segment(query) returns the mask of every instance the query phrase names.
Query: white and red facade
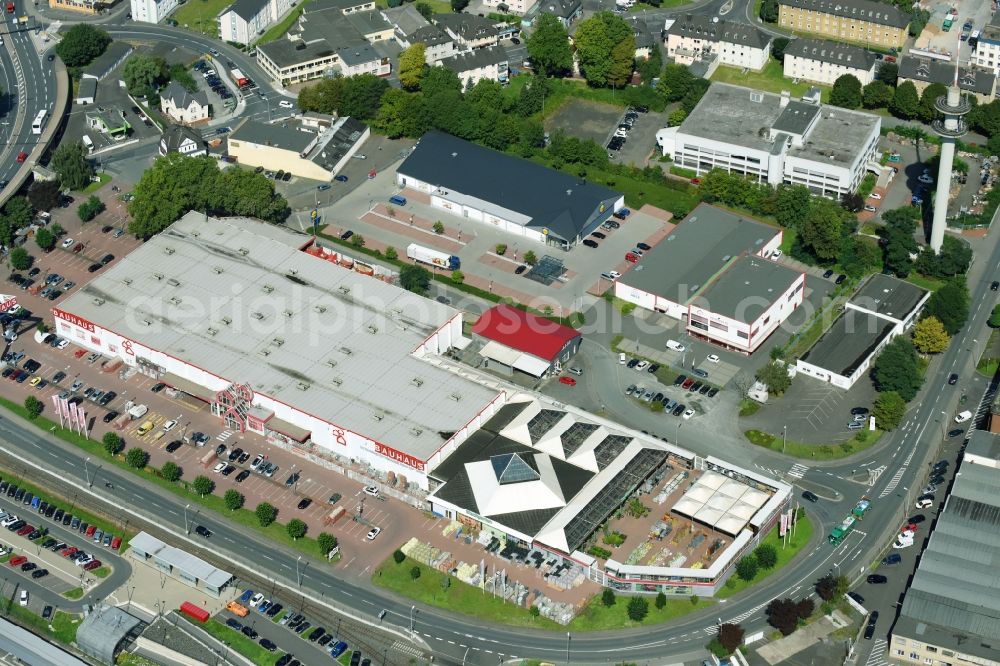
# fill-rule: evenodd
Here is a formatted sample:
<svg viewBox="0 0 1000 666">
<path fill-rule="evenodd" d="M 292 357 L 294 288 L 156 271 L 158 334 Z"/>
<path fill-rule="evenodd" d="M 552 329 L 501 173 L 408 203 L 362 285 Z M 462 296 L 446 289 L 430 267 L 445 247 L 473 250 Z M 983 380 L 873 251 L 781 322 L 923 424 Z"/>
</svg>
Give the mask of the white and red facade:
<svg viewBox="0 0 1000 666">
<path fill-rule="evenodd" d="M 169 373 L 196 384 L 215 396 L 235 388 L 254 410 L 239 410 L 230 405 L 221 405 L 213 410 L 225 426 L 259 433 L 274 443 L 290 448 L 303 450 L 308 441 L 311 453 L 329 452 L 344 458 L 363 461 L 378 471 L 400 475 L 424 489 L 428 487 L 426 472 L 438 464 L 463 441 L 491 417 L 505 403 L 505 394 L 501 393 L 460 429 L 425 461 L 389 445 L 304 411 L 263 393 L 251 390 L 240 382 L 240 378 L 224 378 L 193 364 L 152 348 L 60 308 L 52 308 L 57 334 L 77 345 L 101 354 L 122 359 L 125 364 L 145 370 L 154 367 L 161 373 Z M 414 351 L 418 356 L 438 347 L 437 335 L 450 336 L 455 325 L 461 331 L 461 316 L 450 321 Z M 282 432 L 282 422 L 309 433 L 304 439 L 299 433 Z"/>
</svg>

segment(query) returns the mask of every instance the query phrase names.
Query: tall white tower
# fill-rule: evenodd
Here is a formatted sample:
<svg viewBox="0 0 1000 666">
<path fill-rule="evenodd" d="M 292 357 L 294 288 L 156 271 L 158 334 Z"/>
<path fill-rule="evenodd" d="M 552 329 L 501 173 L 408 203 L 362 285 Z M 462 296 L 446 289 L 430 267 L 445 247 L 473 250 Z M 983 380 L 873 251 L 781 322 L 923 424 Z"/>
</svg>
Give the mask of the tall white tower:
<svg viewBox="0 0 1000 666">
<path fill-rule="evenodd" d="M 959 71 L 958 56 L 961 45 L 960 41 L 956 50 L 956 62 L 954 79 L 946 94 L 936 100 L 935 107 L 945 117 L 933 121 L 932 127 L 941 138 L 939 168 L 930 239 L 930 246 L 936 253 L 940 253 L 946 228 L 946 221 L 948 201 L 955 150 L 955 140 L 967 133 L 968 128 L 963 118 L 971 109 L 971 103 L 961 95 L 959 87 Z"/>
</svg>

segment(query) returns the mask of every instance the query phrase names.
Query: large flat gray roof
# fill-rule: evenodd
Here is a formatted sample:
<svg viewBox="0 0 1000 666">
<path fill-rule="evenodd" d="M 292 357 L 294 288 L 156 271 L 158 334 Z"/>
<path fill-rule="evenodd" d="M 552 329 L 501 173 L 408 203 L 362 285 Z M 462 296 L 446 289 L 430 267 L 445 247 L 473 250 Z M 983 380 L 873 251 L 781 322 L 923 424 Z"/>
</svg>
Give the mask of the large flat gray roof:
<svg viewBox="0 0 1000 666">
<path fill-rule="evenodd" d="M 729 266 L 720 276 L 701 291 L 693 303 L 705 307 L 714 313 L 749 324 L 755 322 L 803 273 L 770 260 L 753 256 L 742 256 L 731 262 Z"/>
<path fill-rule="evenodd" d="M 875 274 L 866 282 L 850 300 L 851 305 L 899 320 L 905 319 L 918 305 L 928 292 L 920 287 L 894 277 L 881 274 Z"/>
<path fill-rule="evenodd" d="M 254 391 L 425 460 L 443 444 L 442 433 L 459 430 L 497 396 L 497 392 L 410 355 L 428 337 L 459 315 L 458 310 L 299 251 L 310 237 L 255 220 L 231 218 L 220 220 L 192 212 L 115 264 L 61 304 L 62 309 L 220 377 L 213 391 L 228 383 L 249 383 Z"/>
<path fill-rule="evenodd" d="M 710 205 L 702 203 L 664 239 L 644 256 L 633 268 L 618 280 L 628 286 L 652 293 L 678 303 L 686 303 L 705 286 L 736 257 L 745 253 L 754 253 L 778 234 L 779 230 L 762 223 Z"/>
<path fill-rule="evenodd" d="M 851 376 L 858 368 L 890 333 L 895 324 L 889 320 L 852 309 L 847 309 L 835 320 L 833 324 L 811 348 L 801 357 L 803 361 L 843 376 Z"/>
<path fill-rule="evenodd" d="M 723 83 L 713 82 L 699 103 L 679 128 L 679 133 L 720 141 L 769 153 L 775 145 L 770 138 L 771 128 L 785 132 L 778 121 L 783 112 L 780 95 Z M 834 165 L 850 166 L 863 151 L 866 139 L 880 124 L 880 118 L 872 114 L 824 105 L 820 106 L 820 116 L 813 125 L 802 146 L 793 146 L 788 149 L 788 155 Z"/>
<path fill-rule="evenodd" d="M 270 146 L 300 153 L 316 138 L 316 133 L 311 131 L 302 131 L 295 126 L 287 122 L 268 124 L 248 118 L 234 128 L 229 138 L 230 141 L 244 141 L 255 144 Z"/>
<path fill-rule="evenodd" d="M 1000 577 L 997 573 L 1000 562 L 1000 475 L 994 467 L 963 462 L 957 474 L 945 508 L 939 516 L 904 600 L 893 634 L 906 636 L 925 643 L 994 661 L 1000 653 Z"/>
</svg>

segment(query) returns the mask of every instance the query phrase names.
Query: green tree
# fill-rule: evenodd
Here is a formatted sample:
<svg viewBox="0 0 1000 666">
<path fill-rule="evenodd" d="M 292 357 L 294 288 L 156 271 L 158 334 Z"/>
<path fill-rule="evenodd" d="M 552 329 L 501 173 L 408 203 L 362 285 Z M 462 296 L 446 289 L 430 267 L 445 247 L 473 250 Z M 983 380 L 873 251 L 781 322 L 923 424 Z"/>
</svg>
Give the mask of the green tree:
<svg viewBox="0 0 1000 666">
<path fill-rule="evenodd" d="M 538 260 L 535 254 L 532 250 L 528 250 L 523 256 L 523 260 L 527 265 L 532 266 L 536 265 Z"/>
<path fill-rule="evenodd" d="M 776 549 L 773 545 L 766 543 L 757 547 L 754 551 L 754 555 L 761 568 L 768 569 L 772 569 L 777 563 L 778 558 Z"/>
<path fill-rule="evenodd" d="M 317 544 L 321 554 L 326 557 L 338 544 L 338 541 L 336 537 L 328 533 L 322 532 L 317 537 Z"/>
<path fill-rule="evenodd" d="M 389 84 L 386 80 L 371 74 L 364 74 L 347 78 L 340 102 L 339 114 L 354 117 L 360 120 L 368 121 L 376 117 L 382 96 L 389 89 Z"/>
<path fill-rule="evenodd" d="M 988 325 L 993 328 L 1000 328 L 1000 303 L 993 308 L 990 317 L 988 321 Z"/>
<path fill-rule="evenodd" d="M 78 23 L 65 32 L 55 49 L 60 58 L 68 67 L 75 68 L 85 66 L 101 55 L 112 41 L 108 33 L 89 24 Z"/>
<path fill-rule="evenodd" d="M 856 279 L 881 268 L 882 264 L 882 252 L 876 243 L 869 239 L 853 235 L 844 238 L 838 260 L 845 274 Z"/>
<path fill-rule="evenodd" d="M 397 549 L 393 553 L 393 559 L 397 565 L 401 564 L 406 559 L 406 555 L 401 550 Z"/>
<path fill-rule="evenodd" d="M 410 573 L 411 580 L 416 580 L 420 578 L 421 574 L 421 570 L 419 566 L 415 566 L 411 568 Z"/>
<path fill-rule="evenodd" d="M 433 9 L 428 3 L 424 2 L 417 2 L 415 6 L 416 10 L 422 15 L 425 20 L 430 21 L 434 13 Z"/>
<path fill-rule="evenodd" d="M 908 32 L 911 37 L 915 37 L 919 36 L 930 19 L 931 15 L 929 11 L 915 6 L 907 6 L 902 7 L 908 11 L 912 11 Z"/>
<path fill-rule="evenodd" d="M 398 258 L 398 252 L 394 247 L 390 246 L 386 248 L 384 255 L 385 254 L 386 259 L 393 261 Z"/>
<path fill-rule="evenodd" d="M 759 16 L 762 21 L 769 23 L 777 23 L 779 16 L 779 9 L 777 0 L 763 0 L 762 4 L 761 4 Z"/>
<path fill-rule="evenodd" d="M 538 606 L 533 604 L 529 609 L 529 613 L 531 617 L 535 618 L 539 617 L 541 612 L 538 607 Z"/>
<path fill-rule="evenodd" d="M 28 200 L 35 209 L 41 211 L 48 211 L 57 206 L 61 199 L 61 183 L 56 179 L 51 180 L 35 180 L 30 187 L 27 194 Z"/>
<path fill-rule="evenodd" d="M 950 277 L 967 271 L 972 259 L 972 249 L 966 240 L 949 235 L 945 235 L 940 253 L 936 253 L 929 247 L 925 247 L 920 253 L 916 262 L 916 269 L 922 274 L 933 277 Z"/>
<path fill-rule="evenodd" d="M 148 55 L 144 53 L 134 52 L 128 58 L 123 66 L 122 77 L 129 92 L 135 97 L 149 98 L 153 96 L 160 87 L 168 80 L 170 72 L 164 59 L 159 57 Z"/>
<path fill-rule="evenodd" d="M 589 84 L 598 87 L 623 87 L 631 74 L 635 49 L 634 35 L 629 25 L 621 18 L 610 12 L 598 12 L 591 17 L 578 23 L 574 37 L 578 62 L 582 74 Z"/>
<path fill-rule="evenodd" d="M 803 246 L 821 261 L 829 261 L 836 258 L 842 245 L 842 239 L 844 231 L 844 211 L 834 201 L 821 198 L 816 198 L 810 202 L 808 213 L 800 225 L 800 231 L 799 240 Z"/>
<path fill-rule="evenodd" d="M 756 576 L 759 570 L 759 565 L 755 556 L 751 554 L 743 557 L 737 562 L 736 569 L 736 573 L 739 578 L 744 581 L 750 581 Z"/>
<path fill-rule="evenodd" d="M 686 66 L 670 63 L 665 67 L 657 87 L 657 92 L 668 102 L 677 102 L 683 99 L 694 87 L 697 79 Z"/>
<path fill-rule="evenodd" d="M 616 601 L 616 597 L 614 591 L 610 588 L 605 588 L 602 592 L 601 600 L 602 604 L 606 607 L 610 607 L 615 605 Z"/>
<path fill-rule="evenodd" d="M 889 85 L 881 80 L 876 80 L 863 87 L 862 95 L 862 102 L 864 107 L 868 109 L 873 109 L 886 108 L 891 104 L 894 94 L 893 88 Z"/>
<path fill-rule="evenodd" d="M 255 509 L 255 514 L 261 527 L 267 527 L 275 521 L 277 514 L 277 509 L 272 505 L 266 502 L 260 502 Z"/>
<path fill-rule="evenodd" d="M 891 88 L 895 88 L 897 83 L 898 73 L 898 64 L 887 62 L 883 60 L 875 75 L 876 80 L 880 81 L 886 84 Z"/>
<path fill-rule="evenodd" d="M 974 107 L 968 115 L 968 122 L 973 130 L 990 138 L 1000 135 L 1000 101 L 994 100 L 989 103 Z"/>
<path fill-rule="evenodd" d="M 935 106 L 937 98 L 947 94 L 947 88 L 944 84 L 938 83 L 930 83 L 921 94 L 920 101 L 918 108 L 918 118 L 924 122 L 928 123 L 941 116 Z"/>
<path fill-rule="evenodd" d="M 108 455 L 113 456 L 117 454 L 121 450 L 123 442 L 120 436 L 113 432 L 108 432 L 103 435 L 102 440 L 103 448 Z"/>
<path fill-rule="evenodd" d="M 198 475 L 192 482 L 192 487 L 199 496 L 204 497 L 212 493 L 215 488 L 215 484 L 213 480 L 208 477 L 203 475 Z"/>
<path fill-rule="evenodd" d="M 307 531 L 307 524 L 301 520 L 297 518 L 290 520 L 286 526 L 286 530 L 288 535 L 295 540 L 304 536 Z"/>
<path fill-rule="evenodd" d="M 759 369 L 756 375 L 758 380 L 767 386 L 770 393 L 777 395 L 783 394 L 789 387 L 791 383 L 786 366 L 782 363 L 775 361 L 771 361 Z"/>
<path fill-rule="evenodd" d="M 572 70 L 573 58 L 572 51 L 566 29 L 555 15 L 547 12 L 543 12 L 539 15 L 537 26 L 530 36 L 527 41 L 527 51 L 536 70 L 541 76 L 550 76 L 559 77 L 567 75 Z"/>
<path fill-rule="evenodd" d="M 54 151 L 51 162 L 51 167 L 57 174 L 62 185 L 72 190 L 80 190 L 87 186 L 91 181 L 94 174 L 94 169 L 87 159 L 87 151 L 81 142 L 64 142 Z"/>
<path fill-rule="evenodd" d="M 676 127 L 681 125 L 687 117 L 687 112 L 681 108 L 676 108 L 668 114 L 667 123 L 668 127 Z"/>
<path fill-rule="evenodd" d="M 27 412 L 27 415 L 30 420 L 36 419 L 43 411 L 43 403 L 34 396 L 27 396 L 24 401 L 24 406 Z"/>
<path fill-rule="evenodd" d="M 198 86 L 190 72 L 182 62 L 176 62 L 169 66 L 168 73 L 169 80 L 176 83 L 189 92 L 193 93 L 198 91 Z"/>
<path fill-rule="evenodd" d="M 898 118 L 909 119 L 915 118 L 919 112 L 919 97 L 916 89 L 913 83 L 909 81 L 905 81 L 897 86 L 892 101 L 889 106 L 890 113 Z"/>
<path fill-rule="evenodd" d="M 810 207 L 811 197 L 809 190 L 803 185 L 778 185 L 775 201 L 774 214 L 777 221 L 782 227 L 793 227 L 806 217 Z"/>
<path fill-rule="evenodd" d="M 890 210 L 883 213 L 883 220 L 886 224 L 881 231 L 885 266 L 892 272 L 901 277 L 906 277 L 912 269 L 913 263 L 911 255 L 916 253 L 918 248 L 914 235 L 917 224 L 920 220 L 920 209 L 909 206 L 903 208 Z"/>
<path fill-rule="evenodd" d="M 815 581 L 814 588 L 818 596 L 825 601 L 832 601 L 836 595 L 836 582 L 832 574 L 828 574 Z"/>
<path fill-rule="evenodd" d="M 634 596 L 630 598 L 627 608 L 627 614 L 629 619 L 635 622 L 642 622 L 646 617 L 648 613 L 648 602 L 644 597 Z"/>
<path fill-rule="evenodd" d="M 862 98 L 862 86 L 859 80 L 854 76 L 850 74 L 844 74 L 836 79 L 832 88 L 829 100 L 829 104 L 849 109 L 855 109 L 861 106 Z"/>
<path fill-rule="evenodd" d="M 450 4 L 453 12 L 458 13 L 462 12 L 469 4 L 471 0 L 451 0 Z"/>
<path fill-rule="evenodd" d="M 943 325 L 945 330 L 949 335 L 953 336 L 960 332 L 968 319 L 970 300 L 964 279 L 960 276 L 956 276 L 931 295 L 926 304 L 923 313 L 924 317 L 936 317 Z"/>
<path fill-rule="evenodd" d="M 411 91 L 419 89 L 422 78 L 426 69 L 426 44 L 418 42 L 412 45 L 401 53 L 399 57 L 399 79 L 403 88 Z"/>
<path fill-rule="evenodd" d="M 10 245 L 16 230 L 26 227 L 30 224 L 34 216 L 34 212 L 27 198 L 20 196 L 15 196 L 8 200 L 0 211 L 0 237 L 4 244 Z"/>
<path fill-rule="evenodd" d="M 16 247 L 11 250 L 9 257 L 9 260 L 12 267 L 17 270 L 26 270 L 31 266 L 33 259 L 23 247 Z"/>
<path fill-rule="evenodd" d="M 432 228 L 435 234 L 443 234 L 445 230 L 443 223 L 439 220 L 434 223 Z"/>
<path fill-rule="evenodd" d="M 662 590 L 658 592 L 654 602 L 655 607 L 659 610 L 661 610 L 665 607 L 667 600 L 666 596 Z"/>
<path fill-rule="evenodd" d="M 898 336 L 885 346 L 875 362 L 873 370 L 873 377 L 876 387 L 880 391 L 895 391 L 907 402 L 913 399 L 919 389 L 922 379 L 920 373 L 917 353 L 911 340 L 905 336 Z"/>
<path fill-rule="evenodd" d="M 243 507 L 244 501 L 244 495 L 235 489 L 229 489 L 224 493 L 223 500 L 226 507 L 231 511 L 235 511 Z"/>
<path fill-rule="evenodd" d="M 46 250 L 51 249 L 55 243 L 55 239 L 50 230 L 43 227 L 35 231 L 35 241 L 39 248 Z"/>
<path fill-rule="evenodd" d="M 429 271 L 421 266 L 413 265 L 408 265 L 401 268 L 399 274 L 399 284 L 405 289 L 415 293 L 423 295 L 427 293 L 430 285 L 431 275 Z"/>
<path fill-rule="evenodd" d="M 783 636 L 787 636 L 794 632 L 797 627 L 799 618 L 795 602 L 791 598 L 781 599 L 776 598 L 771 601 L 766 610 L 768 618 L 768 623 L 778 629 Z"/>
<path fill-rule="evenodd" d="M 128 466 L 137 469 L 142 469 L 147 465 L 149 458 L 149 454 L 144 450 L 138 447 L 133 447 L 126 452 L 125 461 Z"/>
<path fill-rule="evenodd" d="M 460 95 L 463 90 L 461 81 L 455 72 L 447 68 L 441 66 L 431 67 L 426 74 L 422 83 L 421 89 L 424 93 L 426 99 L 436 98 L 439 96 L 446 96 L 445 93 L 451 92 Z"/>
<path fill-rule="evenodd" d="M 454 270 L 451 274 L 451 280 L 456 283 L 459 284 L 463 283 L 465 279 L 464 273 L 460 270 Z"/>
<path fill-rule="evenodd" d="M 167 461 L 162 465 L 160 472 L 160 476 L 168 482 L 175 482 L 179 480 L 182 475 L 182 469 L 175 463 L 171 461 Z"/>
<path fill-rule="evenodd" d="M 885 391 L 879 393 L 873 405 L 873 415 L 875 419 L 876 426 L 884 431 L 892 430 L 898 427 L 906 411 L 906 402 L 897 391 Z"/>
<path fill-rule="evenodd" d="M 789 38 L 783 37 L 777 37 L 772 41 L 771 52 L 772 57 L 780 63 L 783 62 L 784 54 L 785 50 L 790 42 Z"/>
<path fill-rule="evenodd" d="M 101 199 L 95 195 L 92 195 L 79 206 L 77 212 L 80 219 L 84 222 L 90 221 L 107 208 Z"/>
<path fill-rule="evenodd" d="M 925 354 L 941 353 L 946 350 L 950 341 L 950 336 L 945 330 L 943 324 L 933 315 L 920 320 L 913 328 L 913 342 L 918 351 Z"/>
</svg>

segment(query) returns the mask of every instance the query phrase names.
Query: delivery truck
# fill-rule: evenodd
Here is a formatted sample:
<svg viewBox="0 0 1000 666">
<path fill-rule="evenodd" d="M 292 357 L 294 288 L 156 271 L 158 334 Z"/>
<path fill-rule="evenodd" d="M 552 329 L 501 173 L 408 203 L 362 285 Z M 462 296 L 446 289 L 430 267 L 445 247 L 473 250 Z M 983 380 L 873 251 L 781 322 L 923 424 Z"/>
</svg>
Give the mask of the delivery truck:
<svg viewBox="0 0 1000 666">
<path fill-rule="evenodd" d="M 241 87 L 248 83 L 248 78 L 238 69 L 235 68 L 230 70 L 230 74 L 231 78 L 237 85 L 237 86 Z"/>
<path fill-rule="evenodd" d="M 438 251 L 415 244 L 410 244 L 407 248 L 407 257 L 415 261 L 425 263 L 440 268 L 448 270 L 458 270 L 460 267 L 460 260 L 457 256 Z"/>
</svg>

